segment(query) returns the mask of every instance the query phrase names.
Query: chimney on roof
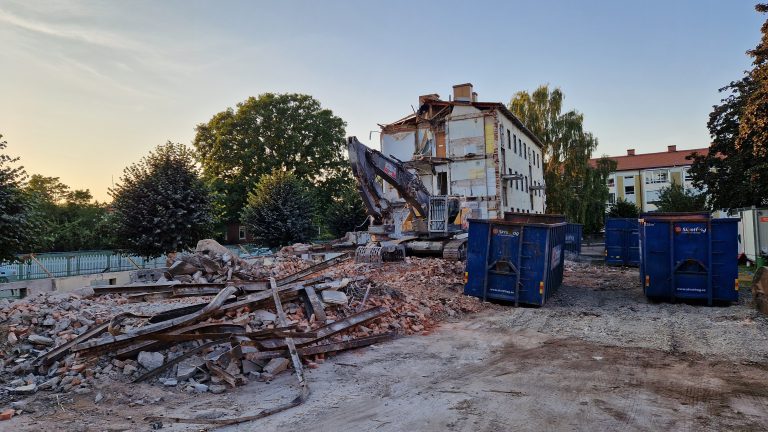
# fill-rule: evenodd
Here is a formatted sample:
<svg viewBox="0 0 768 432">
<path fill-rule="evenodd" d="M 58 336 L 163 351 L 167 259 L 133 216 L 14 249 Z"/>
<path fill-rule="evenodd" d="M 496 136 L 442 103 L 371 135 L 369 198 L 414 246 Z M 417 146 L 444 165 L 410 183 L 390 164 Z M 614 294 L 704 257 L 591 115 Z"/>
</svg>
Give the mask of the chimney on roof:
<svg viewBox="0 0 768 432">
<path fill-rule="evenodd" d="M 635 154 L 635 149 L 628 149 L 627 151 L 627 155 L 630 156 L 634 156 Z"/>
<path fill-rule="evenodd" d="M 453 97 L 454 101 L 467 102 L 471 102 L 473 95 L 473 85 L 470 83 L 463 84 L 453 85 Z"/>
<path fill-rule="evenodd" d="M 478 96 L 477 92 L 472 92 L 472 102 L 477 102 L 477 96 Z"/>
<path fill-rule="evenodd" d="M 440 99 L 439 94 L 425 94 L 427 95 L 423 95 L 419 96 L 419 106 L 423 105 L 426 101 L 431 100 L 438 100 Z"/>
<path fill-rule="evenodd" d="M 674 152 L 678 151 L 676 149 L 676 145 L 668 145 L 668 152 Z"/>
</svg>

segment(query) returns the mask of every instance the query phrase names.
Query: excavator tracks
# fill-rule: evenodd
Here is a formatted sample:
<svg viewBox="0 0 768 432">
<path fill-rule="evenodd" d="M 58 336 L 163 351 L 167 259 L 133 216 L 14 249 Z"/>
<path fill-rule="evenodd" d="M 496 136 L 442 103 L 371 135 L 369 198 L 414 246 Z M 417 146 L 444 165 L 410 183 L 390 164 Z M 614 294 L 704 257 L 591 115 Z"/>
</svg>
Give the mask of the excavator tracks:
<svg viewBox="0 0 768 432">
<path fill-rule="evenodd" d="M 466 259 L 467 249 L 467 238 L 457 239 L 451 240 L 447 243 L 445 245 L 443 249 L 443 258 L 447 260 L 462 261 Z"/>
</svg>

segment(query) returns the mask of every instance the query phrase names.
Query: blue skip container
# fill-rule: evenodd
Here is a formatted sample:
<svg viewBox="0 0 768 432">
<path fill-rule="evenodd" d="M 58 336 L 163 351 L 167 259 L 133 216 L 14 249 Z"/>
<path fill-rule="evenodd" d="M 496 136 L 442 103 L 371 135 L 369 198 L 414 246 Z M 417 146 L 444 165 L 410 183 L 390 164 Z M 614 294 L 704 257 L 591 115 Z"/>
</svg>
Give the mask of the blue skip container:
<svg viewBox="0 0 768 432">
<path fill-rule="evenodd" d="M 637 266 L 640 264 L 639 232 L 639 224 L 638 219 L 632 218 L 606 218 L 605 225 L 605 261 L 606 265 Z"/>
<path fill-rule="evenodd" d="M 734 302 L 738 300 L 738 218 L 711 218 L 708 213 L 646 213 L 641 215 L 640 224 L 641 259 L 640 276 L 645 295 L 649 298 L 673 301 L 677 299 L 693 299 L 706 300 L 708 305 L 712 305 L 713 301 Z"/>
<path fill-rule="evenodd" d="M 580 255 L 581 249 L 583 228 L 583 224 L 572 223 L 568 223 L 566 227 L 565 242 L 565 250 L 569 251 L 578 255 Z"/>
<path fill-rule="evenodd" d="M 537 223 L 535 218 L 531 218 L 526 221 L 517 220 L 470 220 L 464 294 L 484 299 L 491 299 L 525 304 L 541 306 L 562 283 L 564 262 L 564 243 L 566 226 L 565 222 L 547 223 L 541 222 Z"/>
</svg>

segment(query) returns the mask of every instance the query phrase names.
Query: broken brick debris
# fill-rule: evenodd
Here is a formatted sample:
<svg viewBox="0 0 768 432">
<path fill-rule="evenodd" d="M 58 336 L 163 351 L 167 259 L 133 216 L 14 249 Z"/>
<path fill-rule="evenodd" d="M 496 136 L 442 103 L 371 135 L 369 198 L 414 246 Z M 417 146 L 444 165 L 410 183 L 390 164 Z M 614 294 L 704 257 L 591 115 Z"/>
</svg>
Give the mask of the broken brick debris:
<svg viewBox="0 0 768 432">
<path fill-rule="evenodd" d="M 358 264 L 340 254 L 319 263 L 298 257 L 299 245 L 277 254 L 246 261 L 239 258 L 218 243 L 202 240 L 194 254 L 179 256 L 157 282 L 128 285 L 119 290 L 96 291 L 94 295 L 72 293 L 41 295 L 16 301 L 0 300 L 0 323 L 5 324 L 7 333 L 0 336 L 0 376 L 13 398 L 40 391 L 84 393 L 111 383 L 146 381 L 181 391 L 220 393 L 254 380 L 268 381 L 287 369 L 298 373 L 303 393 L 289 404 L 239 419 L 219 419 L 223 425 L 256 419 L 301 403 L 310 393 L 300 365 L 316 368 L 324 355 L 374 344 L 399 335 L 418 334 L 431 330 L 440 320 L 490 307 L 462 294 L 463 264 L 436 259 L 407 258 L 401 262 L 381 264 Z M 184 287 L 195 290 L 204 286 L 205 290 L 191 295 L 178 289 Z M 164 416 L 163 421 L 185 421 Z M 143 297 L 137 303 L 135 296 L 142 293 Z M 160 292 L 160 297 L 146 297 Z"/>
</svg>

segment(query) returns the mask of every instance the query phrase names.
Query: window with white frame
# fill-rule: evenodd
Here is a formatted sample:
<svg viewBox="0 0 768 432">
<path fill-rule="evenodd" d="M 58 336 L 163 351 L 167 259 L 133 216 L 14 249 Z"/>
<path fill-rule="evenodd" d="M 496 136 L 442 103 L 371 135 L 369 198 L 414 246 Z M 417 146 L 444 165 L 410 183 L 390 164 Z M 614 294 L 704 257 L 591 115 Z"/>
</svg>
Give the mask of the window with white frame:
<svg viewBox="0 0 768 432">
<path fill-rule="evenodd" d="M 610 204 L 614 204 L 615 202 L 615 193 L 609 193 L 609 202 Z"/>
<path fill-rule="evenodd" d="M 661 170 L 650 170 L 645 173 L 645 184 L 650 184 L 669 183 L 669 170 L 663 169 Z"/>
<path fill-rule="evenodd" d="M 634 176 L 625 176 L 624 179 L 624 192 L 625 196 L 630 195 L 634 196 L 635 193 Z"/>
<path fill-rule="evenodd" d="M 684 181 L 689 182 L 693 180 L 689 168 L 685 168 L 683 171 L 683 173 Z"/>
<path fill-rule="evenodd" d="M 614 187 L 615 185 L 615 178 L 613 177 L 609 177 L 607 181 L 607 186 L 610 187 Z"/>
<path fill-rule="evenodd" d="M 246 229 L 244 226 L 240 226 L 238 236 L 239 236 L 239 240 L 243 240 L 246 239 Z"/>
<path fill-rule="evenodd" d="M 645 192 L 646 196 L 646 201 L 647 203 L 656 204 L 659 200 L 660 190 L 650 190 Z"/>
</svg>

